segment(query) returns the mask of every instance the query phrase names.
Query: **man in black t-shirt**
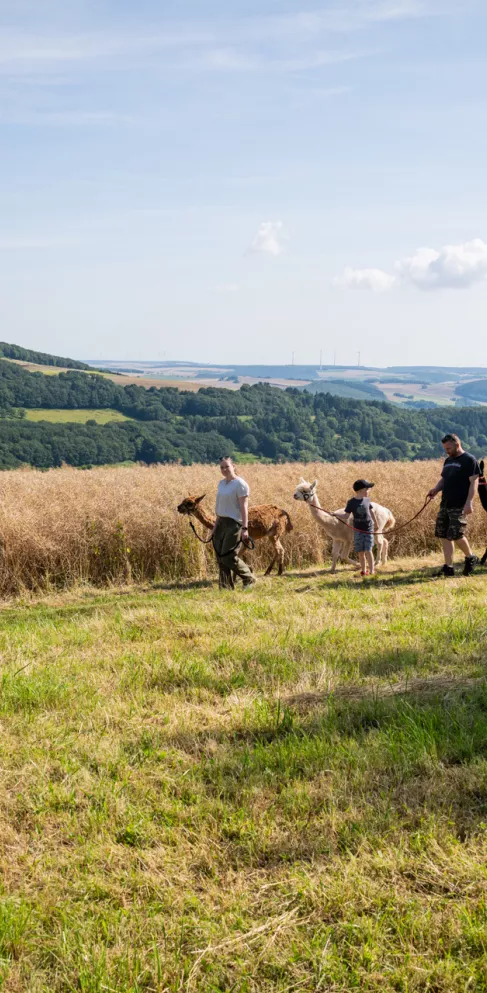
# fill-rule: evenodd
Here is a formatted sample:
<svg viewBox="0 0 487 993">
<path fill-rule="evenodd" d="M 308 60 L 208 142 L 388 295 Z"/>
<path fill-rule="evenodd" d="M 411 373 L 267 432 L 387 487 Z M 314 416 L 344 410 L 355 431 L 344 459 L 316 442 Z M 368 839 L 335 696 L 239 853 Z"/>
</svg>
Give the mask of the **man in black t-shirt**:
<svg viewBox="0 0 487 993">
<path fill-rule="evenodd" d="M 441 440 L 447 456 L 440 479 L 434 488 L 429 491 L 428 496 L 433 499 L 438 492 L 442 492 L 442 500 L 436 523 L 435 536 L 442 539 L 445 563 L 438 576 L 454 576 L 453 559 L 455 542 L 464 553 L 465 559 L 463 574 L 467 576 L 473 572 L 477 559 L 473 554 L 465 534 L 468 522 L 466 517 L 473 513 L 473 500 L 478 487 L 480 472 L 479 465 L 475 457 L 464 451 L 459 438 L 453 434 L 448 434 Z"/>
</svg>

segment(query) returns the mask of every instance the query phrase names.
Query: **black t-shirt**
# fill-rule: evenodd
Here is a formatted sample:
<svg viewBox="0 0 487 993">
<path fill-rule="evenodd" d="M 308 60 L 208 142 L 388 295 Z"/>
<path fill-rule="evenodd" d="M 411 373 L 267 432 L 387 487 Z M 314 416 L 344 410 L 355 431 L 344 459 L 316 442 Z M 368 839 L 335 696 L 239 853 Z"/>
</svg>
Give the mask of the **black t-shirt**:
<svg viewBox="0 0 487 993">
<path fill-rule="evenodd" d="M 345 508 L 345 513 L 353 513 L 354 527 L 361 531 L 368 533 L 373 532 L 374 528 L 373 520 L 370 511 L 372 501 L 368 498 L 365 497 L 361 498 L 351 498 L 348 502 Z"/>
<path fill-rule="evenodd" d="M 445 460 L 442 472 L 444 483 L 442 494 L 442 503 L 451 508 L 463 508 L 467 500 L 470 484 L 470 477 L 480 475 L 479 465 L 475 457 L 465 451 L 462 455 L 451 456 Z"/>
</svg>

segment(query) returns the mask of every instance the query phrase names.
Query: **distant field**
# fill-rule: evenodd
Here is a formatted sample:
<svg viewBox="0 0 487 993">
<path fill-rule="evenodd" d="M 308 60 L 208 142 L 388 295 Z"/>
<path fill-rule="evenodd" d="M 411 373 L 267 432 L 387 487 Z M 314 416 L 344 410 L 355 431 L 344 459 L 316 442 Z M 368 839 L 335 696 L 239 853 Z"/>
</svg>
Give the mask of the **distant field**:
<svg viewBox="0 0 487 993">
<path fill-rule="evenodd" d="M 233 389 L 238 388 L 235 383 L 217 383 L 198 381 L 188 381 L 177 379 L 167 379 L 153 376 L 133 375 L 117 375 L 112 373 L 100 372 L 96 369 L 90 370 L 90 372 L 112 381 L 120 386 L 137 385 L 145 388 L 156 387 L 173 387 L 181 390 L 198 391 L 202 386 L 211 385 L 225 386 Z M 41 365 L 21 360 L 7 359 L 2 356 L 2 361 L 12 362 L 20 366 L 30 373 L 39 372 L 45 375 L 58 375 L 64 372 L 80 372 L 88 374 L 86 370 L 75 370 L 62 367 Z"/>
<path fill-rule="evenodd" d="M 88 409 L 39 409 L 33 410 L 31 409 L 26 411 L 26 419 L 33 422 L 47 421 L 60 423 L 65 422 L 72 422 L 85 424 L 87 420 L 95 420 L 100 424 L 105 424 L 117 421 L 127 421 L 132 419 L 115 410 L 109 409 L 100 410 Z"/>
<path fill-rule="evenodd" d="M 102 374 L 107 378 L 111 380 L 120 386 L 137 385 L 147 389 L 152 388 L 176 388 L 180 390 L 187 391 L 196 392 L 204 386 L 208 384 L 202 382 L 165 379 L 155 377 L 132 375 L 122 375 L 118 376 L 114 375 Z M 218 383 L 219 386 L 231 386 L 235 384 Z"/>
<path fill-rule="evenodd" d="M 42 365 L 22 360 L 6 358 L 7 357 L 1 356 L 2 361 L 10 362 L 20 366 L 29 372 L 40 372 L 46 375 L 57 375 L 62 372 L 75 371 L 82 371 L 80 370 L 73 370 L 58 366 L 54 366 Z"/>
<path fill-rule="evenodd" d="M 107 378 L 112 379 L 116 382 L 120 381 L 121 377 L 119 376 L 102 372 L 94 368 L 89 370 L 74 369 L 65 367 L 44 365 L 17 359 L 12 359 L 1 356 L 1 361 L 11 362 L 20 366 L 27 371 L 32 373 L 39 372 L 45 375 L 57 375 L 68 372 L 79 372 L 83 374 L 95 374 Z"/>
<path fill-rule="evenodd" d="M 253 385 L 264 380 L 248 376 L 241 376 L 238 383 L 219 379 L 218 376 L 225 374 L 223 369 L 208 369 L 206 378 L 179 378 L 178 373 L 190 377 L 201 376 L 202 369 L 194 368 L 172 367 L 164 370 L 166 375 L 150 375 L 151 363 L 140 365 L 140 373 L 122 372 L 123 363 L 115 366 L 121 370 L 119 374 L 111 372 L 101 372 L 94 368 L 89 371 L 112 381 L 120 386 L 137 385 L 146 389 L 155 388 L 175 388 L 182 391 L 196 392 L 203 388 L 211 387 L 238 390 L 243 383 Z M 381 382 L 377 383 L 378 388 L 384 393 L 387 400 L 399 405 L 405 402 L 403 398 L 393 395 L 398 392 L 409 395 L 415 400 L 429 400 L 441 405 L 452 405 L 457 398 L 455 382 L 429 383 L 426 389 L 422 389 L 421 383 Z M 41 365 L 23 360 L 1 358 L 5 361 L 13 362 L 30 372 L 40 372 L 45 375 L 58 375 L 62 372 L 81 371 L 54 366 Z M 275 387 L 285 388 L 292 387 L 297 388 L 309 385 L 311 381 L 303 379 L 298 380 L 281 378 L 265 380 Z M 346 379 L 356 379 L 358 391 L 362 380 L 374 383 L 374 373 L 354 368 L 346 370 Z M 320 375 L 323 379 L 343 379 L 345 375 L 344 370 L 328 370 Z M 348 395 L 350 391 L 344 390 L 337 382 L 336 395 Z M 374 399 L 373 395 L 368 397 L 357 392 L 357 398 Z"/>
<path fill-rule="evenodd" d="M 412 396 L 414 400 L 429 400 L 441 405 L 449 405 L 454 404 L 456 397 L 455 389 L 457 384 L 453 382 L 437 383 L 428 384 L 427 389 L 422 389 L 421 383 L 392 383 L 379 383 L 379 387 L 384 393 L 389 401 L 396 403 L 404 402 L 404 399 L 393 395 L 398 392 L 404 395 Z"/>
</svg>

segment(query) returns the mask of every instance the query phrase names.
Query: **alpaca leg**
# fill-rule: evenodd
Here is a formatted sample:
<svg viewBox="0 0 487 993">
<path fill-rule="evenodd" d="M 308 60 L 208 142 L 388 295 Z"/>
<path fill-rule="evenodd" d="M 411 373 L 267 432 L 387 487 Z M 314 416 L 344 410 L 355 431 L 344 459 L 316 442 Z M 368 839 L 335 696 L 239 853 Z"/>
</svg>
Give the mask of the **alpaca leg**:
<svg viewBox="0 0 487 993">
<path fill-rule="evenodd" d="M 331 573 L 334 574 L 336 573 L 336 569 L 337 563 L 340 557 L 342 546 L 342 542 L 335 540 L 333 540 L 332 547 L 332 564 Z"/>
<path fill-rule="evenodd" d="M 355 569 L 359 569 L 359 563 L 355 560 L 350 558 L 350 552 L 352 547 L 351 543 L 343 543 L 341 556 L 342 560 L 347 563 L 352 565 Z"/>
<path fill-rule="evenodd" d="M 285 552 L 284 547 L 277 536 L 275 540 L 275 545 L 277 553 L 278 559 L 278 575 L 281 576 L 284 570 L 284 564 Z"/>
<path fill-rule="evenodd" d="M 381 559 L 381 564 L 383 565 L 387 564 L 388 558 L 389 540 L 385 538 L 383 538 L 383 543 Z"/>
<path fill-rule="evenodd" d="M 384 539 L 382 535 L 376 535 L 376 559 L 375 564 L 377 568 L 382 564 L 383 548 Z"/>
<path fill-rule="evenodd" d="M 269 565 L 264 575 L 267 576 L 271 574 L 273 568 L 278 556 L 276 539 L 274 535 L 269 535 L 269 541 L 271 545 L 272 551 L 272 557 Z"/>
</svg>

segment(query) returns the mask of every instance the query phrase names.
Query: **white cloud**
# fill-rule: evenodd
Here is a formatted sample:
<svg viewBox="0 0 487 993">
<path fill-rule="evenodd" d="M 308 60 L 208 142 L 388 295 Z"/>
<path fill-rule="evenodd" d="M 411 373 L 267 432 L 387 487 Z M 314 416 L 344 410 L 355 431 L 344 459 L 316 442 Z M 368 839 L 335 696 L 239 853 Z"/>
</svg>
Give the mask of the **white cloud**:
<svg viewBox="0 0 487 993">
<path fill-rule="evenodd" d="M 383 292 L 389 290 L 395 285 L 396 281 L 395 277 L 380 269 L 371 268 L 365 269 L 355 269 L 347 266 L 340 277 L 336 277 L 333 281 L 333 285 L 337 287 L 369 290 L 375 292 Z"/>
<path fill-rule="evenodd" d="M 396 264 L 396 271 L 401 279 L 423 290 L 432 290 L 446 288 L 467 288 L 487 278 L 487 244 L 478 238 L 471 241 L 455 245 L 446 245 L 438 251 L 430 248 L 419 248 L 414 255 Z"/>
<path fill-rule="evenodd" d="M 282 221 L 268 221 L 262 222 L 256 235 L 250 247 L 251 253 L 277 256 L 283 253 L 286 238 L 284 230 L 284 225 Z"/>
<path fill-rule="evenodd" d="M 487 280 L 487 243 L 478 238 L 464 243 L 444 246 L 439 250 L 426 247 L 420 248 L 411 256 L 395 263 L 395 275 L 379 269 L 354 269 L 347 266 L 341 276 L 331 281 L 334 286 L 344 288 L 359 288 L 379 292 L 404 284 L 408 284 L 425 291 L 431 291 L 445 289 L 466 289 L 477 283 Z"/>
</svg>

